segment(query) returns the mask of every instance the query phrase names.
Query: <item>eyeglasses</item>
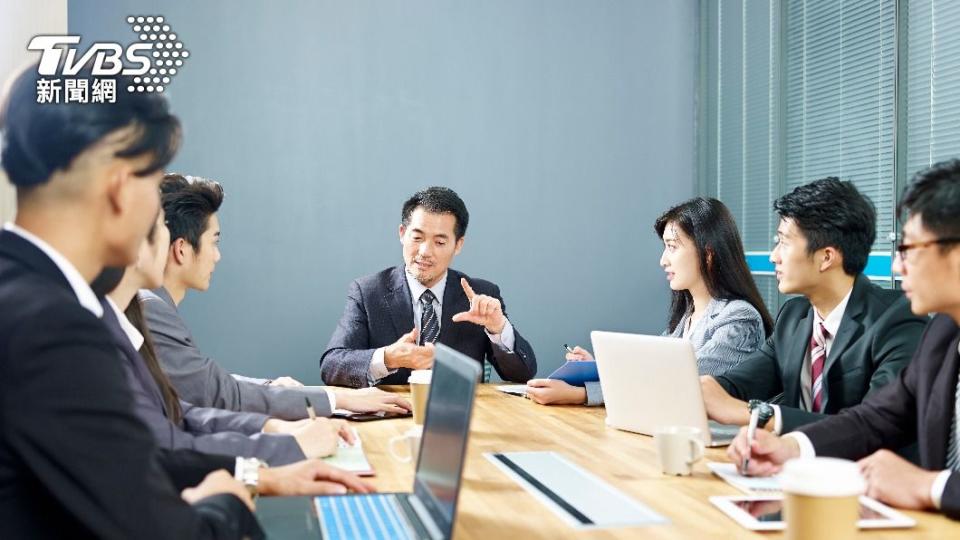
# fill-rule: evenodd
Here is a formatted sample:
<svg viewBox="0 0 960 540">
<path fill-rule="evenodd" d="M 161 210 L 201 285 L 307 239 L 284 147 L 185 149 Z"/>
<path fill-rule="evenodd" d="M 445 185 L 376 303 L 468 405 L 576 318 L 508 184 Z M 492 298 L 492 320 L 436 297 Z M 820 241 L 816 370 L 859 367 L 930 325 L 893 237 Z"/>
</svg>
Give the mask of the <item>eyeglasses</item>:
<svg viewBox="0 0 960 540">
<path fill-rule="evenodd" d="M 905 260 L 910 250 L 928 247 L 934 245 L 945 245 L 957 243 L 960 243 L 960 237 L 950 237 L 911 243 L 899 243 L 896 247 L 896 251 L 901 260 Z"/>
</svg>

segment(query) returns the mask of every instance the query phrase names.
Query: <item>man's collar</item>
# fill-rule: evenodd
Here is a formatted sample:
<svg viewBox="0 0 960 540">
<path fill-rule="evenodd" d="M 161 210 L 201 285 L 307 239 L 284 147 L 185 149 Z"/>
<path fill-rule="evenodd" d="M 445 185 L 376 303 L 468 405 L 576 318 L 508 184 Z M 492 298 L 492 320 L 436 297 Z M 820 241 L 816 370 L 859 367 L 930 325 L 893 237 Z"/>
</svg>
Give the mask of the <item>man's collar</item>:
<svg viewBox="0 0 960 540">
<path fill-rule="evenodd" d="M 29 242 L 46 255 L 57 267 L 66 279 L 73 290 L 81 306 L 88 310 L 100 319 L 103 315 L 103 309 L 95 294 L 89 285 L 74 265 L 53 247 L 37 236 L 9 221 L 4 225 L 3 229 L 15 234 Z"/>
<path fill-rule="evenodd" d="M 840 325 L 853 291 L 853 285 L 844 297 L 830 313 L 825 319 L 822 319 L 816 309 L 814 309 L 815 318 L 815 322 L 823 324 L 828 333 L 832 336 L 836 336 Z"/>
<path fill-rule="evenodd" d="M 405 272 L 405 276 L 410 289 L 412 298 L 414 302 L 418 302 L 421 296 L 428 288 L 407 272 Z M 432 291 L 436 298 L 438 303 L 442 304 L 449 270 L 447 270 L 438 282 L 434 286 L 429 288 Z"/>
</svg>

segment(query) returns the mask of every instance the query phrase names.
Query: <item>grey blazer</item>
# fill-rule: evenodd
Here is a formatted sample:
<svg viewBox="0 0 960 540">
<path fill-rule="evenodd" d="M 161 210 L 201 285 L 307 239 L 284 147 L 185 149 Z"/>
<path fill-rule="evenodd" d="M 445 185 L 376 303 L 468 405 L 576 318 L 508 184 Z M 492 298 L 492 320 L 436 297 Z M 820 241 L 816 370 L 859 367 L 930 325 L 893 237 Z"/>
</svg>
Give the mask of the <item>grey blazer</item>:
<svg viewBox="0 0 960 540">
<path fill-rule="evenodd" d="M 100 301 L 104 308 L 103 320 L 125 360 L 124 368 L 129 387 L 134 397 L 134 412 L 148 427 L 161 447 L 171 449 L 186 448 L 208 453 L 244 457 L 257 457 L 272 465 L 283 465 L 306 459 L 294 437 L 289 435 L 260 433 L 269 417 L 258 413 L 235 412 L 212 408 L 196 407 L 181 400 L 183 418 L 180 425 L 176 425 L 169 419 L 160 390 L 141 356 L 133 347 L 120 325 L 112 309 L 105 301 Z"/>
<path fill-rule="evenodd" d="M 697 360 L 699 374 L 717 376 L 736 366 L 748 356 L 760 348 L 766 338 L 762 319 L 758 311 L 749 303 L 743 300 L 725 300 L 713 299 L 708 306 L 705 314 L 692 330 L 688 338 L 693 346 Z M 599 405 L 604 403 L 599 381 L 586 384 L 588 405 Z M 691 314 L 686 313 L 673 331 L 666 330 L 661 335 L 678 338 L 683 336 L 683 330 Z"/>
<path fill-rule="evenodd" d="M 211 358 L 206 356 L 200 351 L 168 292 L 162 287 L 153 291 L 141 290 L 139 296 L 143 304 L 145 319 L 155 344 L 159 362 L 179 394 L 184 400 L 198 406 L 240 411 L 261 413 L 274 417 L 289 420 L 297 420 L 308 417 L 304 397 L 309 397 L 318 415 L 331 416 L 330 402 L 325 390 L 317 388 L 284 388 L 267 386 L 246 380 L 237 380 Z"/>
</svg>

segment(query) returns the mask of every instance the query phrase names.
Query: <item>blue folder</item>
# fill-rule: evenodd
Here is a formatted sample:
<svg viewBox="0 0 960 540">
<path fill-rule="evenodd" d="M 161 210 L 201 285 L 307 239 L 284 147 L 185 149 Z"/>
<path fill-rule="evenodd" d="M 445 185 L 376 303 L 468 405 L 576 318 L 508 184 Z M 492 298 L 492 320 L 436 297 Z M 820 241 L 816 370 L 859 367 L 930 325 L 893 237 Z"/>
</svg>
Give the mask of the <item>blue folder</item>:
<svg viewBox="0 0 960 540">
<path fill-rule="evenodd" d="M 573 386 L 585 386 L 585 382 L 592 382 L 599 381 L 599 377 L 595 361 L 568 361 L 548 376 L 548 378 L 561 380 Z"/>
</svg>

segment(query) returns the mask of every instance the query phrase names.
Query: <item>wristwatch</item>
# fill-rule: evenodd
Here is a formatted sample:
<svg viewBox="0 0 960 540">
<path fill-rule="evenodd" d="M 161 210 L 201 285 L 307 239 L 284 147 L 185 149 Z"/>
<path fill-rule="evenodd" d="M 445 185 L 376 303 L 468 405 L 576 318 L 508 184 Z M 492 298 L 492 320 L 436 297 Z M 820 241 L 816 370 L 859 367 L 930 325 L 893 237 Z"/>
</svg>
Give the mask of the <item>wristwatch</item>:
<svg viewBox="0 0 960 540">
<path fill-rule="evenodd" d="M 268 464 L 264 461 L 257 458 L 248 458 L 238 457 L 236 461 L 234 477 L 246 487 L 251 497 L 256 497 L 259 493 L 259 473 L 261 468 L 267 468 Z"/>
<path fill-rule="evenodd" d="M 759 409 L 758 418 L 758 426 L 764 428 L 770 419 L 774 417 L 774 409 L 769 403 L 756 399 L 751 399 L 748 403 L 748 410 L 752 413 L 754 409 Z"/>
</svg>

